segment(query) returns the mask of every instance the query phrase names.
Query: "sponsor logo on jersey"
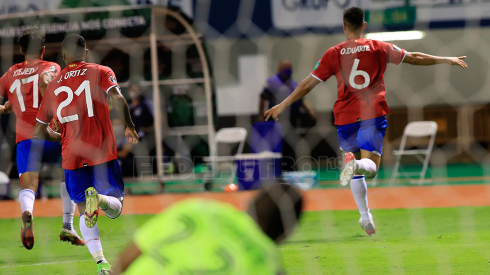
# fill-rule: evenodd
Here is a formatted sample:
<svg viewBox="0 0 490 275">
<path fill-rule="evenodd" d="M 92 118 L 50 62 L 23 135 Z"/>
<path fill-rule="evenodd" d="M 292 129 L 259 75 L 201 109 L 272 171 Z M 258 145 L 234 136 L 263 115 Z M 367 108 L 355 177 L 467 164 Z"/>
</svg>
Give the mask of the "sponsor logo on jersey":
<svg viewBox="0 0 490 275">
<path fill-rule="evenodd" d="M 318 61 L 315 66 L 314 69 L 315 70 L 319 67 L 320 63 L 320 61 Z"/>
<path fill-rule="evenodd" d="M 109 75 L 109 80 L 113 83 L 117 84 L 116 78 L 115 77 L 111 75 L 110 77 Z"/>
<path fill-rule="evenodd" d="M 14 77 L 22 75 L 28 75 L 32 74 L 38 70 L 38 68 L 23 68 L 25 69 L 21 69 L 15 70 L 13 75 Z"/>
<path fill-rule="evenodd" d="M 402 49 L 395 45 L 393 45 L 393 50 L 400 51 L 398 52 L 402 52 Z"/>
<path fill-rule="evenodd" d="M 361 45 L 361 46 L 345 48 L 342 48 L 340 52 L 342 54 L 340 55 L 350 54 L 354 54 L 360 52 L 370 51 L 370 46 L 368 45 Z"/>
</svg>

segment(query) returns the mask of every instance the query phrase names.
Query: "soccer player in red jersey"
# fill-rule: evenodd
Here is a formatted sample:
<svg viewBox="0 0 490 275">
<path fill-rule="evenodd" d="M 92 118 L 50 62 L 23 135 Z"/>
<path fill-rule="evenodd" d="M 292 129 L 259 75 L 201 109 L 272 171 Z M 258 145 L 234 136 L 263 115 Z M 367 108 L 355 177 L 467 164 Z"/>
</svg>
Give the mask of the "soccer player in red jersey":
<svg viewBox="0 0 490 275">
<path fill-rule="evenodd" d="M 343 27 L 347 40 L 327 50 L 310 75 L 300 83 L 296 90 L 282 102 L 269 110 L 265 113 L 266 119 L 272 118 L 277 120 L 280 113 L 289 105 L 305 96 L 317 85 L 335 74 L 338 84 L 338 98 L 334 105 L 334 114 L 340 148 L 345 152 L 344 158 L 345 164 L 340 176 L 340 182 L 344 186 L 350 183 L 352 193 L 361 215 L 359 222 L 368 235 L 375 233 L 375 227 L 373 219 L 368 207 L 366 178 L 374 178 L 379 168 L 382 152 L 382 147 L 387 125 L 386 116 L 389 111 L 385 98 L 385 88 L 383 75 L 388 63 L 399 64 L 403 62 L 414 65 L 427 65 L 444 64 L 455 65 L 466 69 L 467 65 L 463 60 L 466 56 L 456 57 L 442 57 L 407 51 L 389 43 L 362 38 L 367 24 L 364 20 L 364 11 L 357 7 L 350 7 L 343 14 Z"/>
<path fill-rule="evenodd" d="M 44 43 L 45 37 L 43 32 L 36 28 L 32 28 L 24 31 L 19 40 L 21 46 L 20 51 L 25 57 L 25 61 L 14 65 L 0 78 L 0 98 L 7 96 L 9 100 L 2 107 L 0 104 L 0 114 L 9 113 L 13 110 L 17 117 L 16 126 L 17 160 L 17 167 L 23 190 L 19 193 L 19 200 L 21 207 L 23 225 L 21 229 L 21 240 L 26 249 L 32 249 L 34 243 L 33 220 L 33 211 L 35 196 L 38 186 L 39 172 L 43 163 L 61 164 L 61 147 L 59 143 L 46 141 L 33 137 L 36 118 L 45 90 L 50 81 L 60 72 L 60 66 L 54 62 L 42 61 L 45 50 Z M 60 236 L 61 241 L 68 241 L 75 245 L 84 245 L 84 241 L 80 238 L 73 227 L 73 217 L 75 210 L 75 205 L 71 200 L 66 190 L 65 183 L 61 182 L 61 195 L 63 203 L 63 226 Z"/>
<path fill-rule="evenodd" d="M 85 62 L 88 52 L 84 38 L 80 35 L 70 34 L 63 40 L 62 51 L 63 58 L 67 66 L 61 72 L 50 84 L 46 90 L 44 100 L 37 117 L 35 128 L 35 134 L 48 140 L 61 141 L 62 147 L 63 165 L 67 190 L 72 200 L 78 205 L 80 215 L 80 229 L 89 250 L 97 264 L 97 274 L 109 274 L 111 267 L 104 257 L 97 222 L 99 207 L 104 211 L 107 216 L 113 219 L 117 218 L 121 213 L 124 194 L 124 185 L 120 168 L 117 158 L 117 148 L 108 108 L 108 100 L 111 96 L 115 107 L 126 123 L 127 128 L 125 133 L 129 143 L 138 143 L 138 138 L 127 103 L 121 93 L 113 71 L 109 68 L 101 65 Z M 54 116 L 60 124 L 60 136 L 54 134 L 48 130 L 47 124 Z"/>
</svg>

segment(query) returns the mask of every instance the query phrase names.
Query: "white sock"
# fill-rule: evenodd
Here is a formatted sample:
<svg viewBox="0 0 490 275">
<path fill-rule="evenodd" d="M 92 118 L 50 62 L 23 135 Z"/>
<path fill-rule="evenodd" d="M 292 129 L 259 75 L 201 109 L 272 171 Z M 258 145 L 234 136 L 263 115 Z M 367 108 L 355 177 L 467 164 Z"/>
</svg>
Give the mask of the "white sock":
<svg viewBox="0 0 490 275">
<path fill-rule="evenodd" d="M 377 173 L 377 168 L 375 162 L 368 158 L 363 158 L 359 160 L 356 160 L 356 164 L 357 168 L 356 172 L 366 176 L 368 178 L 370 178 Z"/>
<path fill-rule="evenodd" d="M 110 196 L 102 195 L 99 194 L 99 206 L 102 211 L 110 218 L 114 219 L 118 217 L 120 214 L 122 210 L 122 202 L 118 199 L 115 197 Z"/>
<path fill-rule="evenodd" d="M 26 212 L 26 211 L 32 214 L 33 210 L 34 203 L 35 199 L 35 193 L 33 190 L 27 189 L 23 189 L 19 194 L 19 200 L 21 208 L 22 213 Z"/>
<path fill-rule="evenodd" d="M 89 251 L 92 255 L 94 259 L 97 263 L 101 261 L 106 262 L 105 258 L 104 257 L 101 243 L 99 230 L 97 224 L 92 228 L 88 228 L 85 223 L 84 216 L 85 215 L 81 215 L 80 218 L 80 229 L 82 236 L 86 243 L 87 247 Z"/>
<path fill-rule="evenodd" d="M 369 220 L 369 213 L 367 193 L 367 185 L 364 176 L 360 175 L 355 175 L 357 176 L 354 176 L 350 183 L 351 189 L 352 192 L 356 203 L 358 208 L 361 215 L 362 220 Z"/>
<path fill-rule="evenodd" d="M 73 222 L 75 209 L 76 205 L 71 199 L 66 189 L 66 185 L 64 181 L 61 182 L 60 191 L 60 195 L 62 200 L 63 212 L 63 228 L 70 230 L 73 230 Z"/>
</svg>

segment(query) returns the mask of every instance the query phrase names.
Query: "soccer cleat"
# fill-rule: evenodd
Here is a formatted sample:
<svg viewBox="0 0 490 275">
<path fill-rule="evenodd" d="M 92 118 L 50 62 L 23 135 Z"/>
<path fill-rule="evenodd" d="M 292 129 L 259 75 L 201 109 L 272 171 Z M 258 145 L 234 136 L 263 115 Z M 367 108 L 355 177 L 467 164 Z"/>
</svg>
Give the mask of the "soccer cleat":
<svg viewBox="0 0 490 275">
<path fill-rule="evenodd" d="M 60 234 L 60 240 L 64 242 L 69 242 L 73 245 L 79 246 L 83 246 L 85 245 L 85 241 L 81 238 L 80 237 L 75 230 L 75 229 L 70 230 L 63 228 Z"/>
<path fill-rule="evenodd" d="M 85 223 L 88 228 L 93 228 L 97 222 L 99 212 L 99 208 L 98 203 L 99 203 L 97 191 L 92 187 L 90 187 L 86 189 L 85 193 L 86 203 L 86 207 L 84 215 L 85 215 Z"/>
<path fill-rule="evenodd" d="M 100 275 L 111 274 L 112 270 L 111 269 L 111 265 L 108 263 L 104 263 L 102 262 L 97 264 L 97 275 Z"/>
<path fill-rule="evenodd" d="M 376 233 L 376 230 L 374 222 L 371 214 L 369 214 L 369 220 L 362 220 L 362 218 L 359 219 L 359 224 L 361 227 L 369 236 Z"/>
<path fill-rule="evenodd" d="M 342 186 L 347 186 L 350 182 L 355 174 L 356 169 L 357 170 L 355 158 L 354 154 L 350 152 L 346 152 L 344 156 L 345 165 L 340 175 L 340 182 Z"/>
<path fill-rule="evenodd" d="M 21 240 L 23 244 L 26 249 L 30 250 L 33 248 L 34 244 L 34 238 L 35 240 L 33 229 L 33 219 L 32 214 L 27 211 L 25 211 L 22 215 L 22 219 L 23 225 L 21 229 Z"/>
</svg>

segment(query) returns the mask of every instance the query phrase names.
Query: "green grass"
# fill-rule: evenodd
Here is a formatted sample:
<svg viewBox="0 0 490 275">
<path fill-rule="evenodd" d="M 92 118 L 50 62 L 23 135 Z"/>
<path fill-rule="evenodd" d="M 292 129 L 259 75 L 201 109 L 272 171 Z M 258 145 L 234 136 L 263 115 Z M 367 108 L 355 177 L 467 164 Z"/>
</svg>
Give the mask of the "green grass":
<svg viewBox="0 0 490 275">
<path fill-rule="evenodd" d="M 373 210 L 378 231 L 375 236 L 369 237 L 360 229 L 358 223 L 358 213 L 354 211 L 309 212 L 304 215 L 300 228 L 285 244 L 280 247 L 285 268 L 287 274 L 417 274 L 490 274 L 490 221 L 489 217 L 490 207 L 462 207 L 454 208 Z M 36 244 L 32 251 L 26 251 L 20 242 L 19 233 L 20 221 L 11 219 L 0 220 L 0 274 L 95 274 L 95 266 L 86 247 L 75 247 L 59 242 L 58 233 L 61 226 L 61 218 L 35 218 Z M 123 216 L 116 220 L 110 220 L 103 216 L 99 222 L 105 254 L 113 262 L 130 238 L 136 227 L 148 219 L 150 215 Z"/>
</svg>

